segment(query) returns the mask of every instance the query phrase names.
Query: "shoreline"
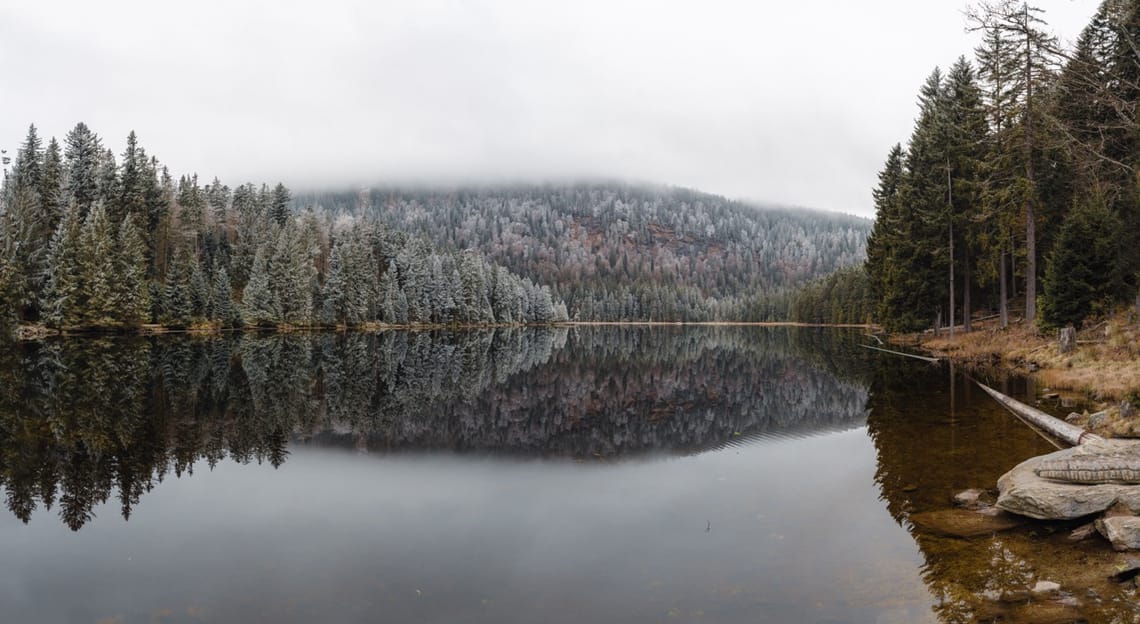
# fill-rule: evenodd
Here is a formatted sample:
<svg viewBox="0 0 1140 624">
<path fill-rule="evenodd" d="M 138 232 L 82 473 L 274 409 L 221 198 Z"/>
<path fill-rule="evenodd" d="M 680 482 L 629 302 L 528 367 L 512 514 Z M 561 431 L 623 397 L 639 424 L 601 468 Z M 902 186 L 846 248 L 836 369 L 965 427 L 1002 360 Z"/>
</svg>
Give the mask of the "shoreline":
<svg viewBox="0 0 1140 624">
<path fill-rule="evenodd" d="M 1121 312 L 1080 330 L 1077 335 L 1077 343 L 1071 352 L 1061 354 L 1056 332 L 1041 332 L 1021 321 L 1002 329 L 993 321 L 977 323 L 970 333 L 958 333 L 951 339 L 948 335 L 912 334 L 892 337 L 891 342 L 914 345 L 973 371 L 999 370 L 1029 377 L 1038 382 L 1038 400 L 1065 398 L 1090 403 L 1092 413 L 1070 414 L 1070 421 L 1085 426 L 1093 432 L 1106 437 L 1140 437 L 1140 423 L 1132 422 L 1140 404 L 1140 326 L 1130 312 Z"/>
<path fill-rule="evenodd" d="M 20 325 L 17 330 L 17 342 L 27 342 L 56 337 L 78 338 L 118 336 L 146 336 L 176 334 L 180 335 L 213 336 L 229 333 L 251 333 L 354 332 L 371 333 L 387 331 L 469 331 L 509 328 L 618 326 L 635 327 L 715 326 L 730 327 L 789 327 L 855 329 L 875 330 L 877 326 L 864 324 L 818 324 L 776 321 L 769 322 L 725 321 L 559 321 L 547 323 L 518 323 L 400 324 L 369 323 L 351 326 L 294 326 L 290 325 L 270 326 L 251 326 L 228 328 L 205 324 L 187 327 L 175 327 L 153 324 L 146 324 L 131 328 L 51 328 L 41 325 Z"/>
</svg>

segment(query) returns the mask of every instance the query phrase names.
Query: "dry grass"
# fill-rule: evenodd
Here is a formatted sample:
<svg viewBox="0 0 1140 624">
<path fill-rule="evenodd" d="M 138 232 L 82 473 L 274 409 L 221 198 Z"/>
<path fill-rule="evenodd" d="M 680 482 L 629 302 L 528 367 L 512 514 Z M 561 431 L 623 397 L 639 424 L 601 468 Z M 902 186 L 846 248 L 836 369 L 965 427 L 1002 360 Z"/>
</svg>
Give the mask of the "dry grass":
<svg viewBox="0 0 1140 624">
<path fill-rule="evenodd" d="M 1022 373 L 1033 374 L 1042 386 L 1056 390 L 1077 392 L 1097 401 L 1136 400 L 1140 395 L 1140 327 L 1133 312 L 1123 311 L 1079 331 L 1077 349 L 1067 354 L 1060 354 L 1055 333 L 1041 333 L 1023 323 L 1014 324 L 1003 330 L 993 320 L 978 324 L 970 334 L 959 333 L 952 340 L 944 334 L 939 337 L 924 335 L 910 337 L 926 349 L 960 363 L 979 365 L 999 365 Z"/>
</svg>

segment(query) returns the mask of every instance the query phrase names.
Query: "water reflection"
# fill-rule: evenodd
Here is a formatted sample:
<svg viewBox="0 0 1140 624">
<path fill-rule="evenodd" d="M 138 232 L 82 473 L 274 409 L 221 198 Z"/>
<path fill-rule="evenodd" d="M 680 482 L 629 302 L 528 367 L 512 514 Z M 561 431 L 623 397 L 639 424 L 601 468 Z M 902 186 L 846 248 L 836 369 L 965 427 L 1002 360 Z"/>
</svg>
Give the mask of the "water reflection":
<svg viewBox="0 0 1140 624">
<path fill-rule="evenodd" d="M 772 330 L 640 328 L 512 329 L 481 332 L 386 332 L 377 334 L 249 335 L 208 338 L 92 339 L 24 344 L 0 357 L 0 480 L 10 512 L 27 523 L 37 509 L 56 509 L 65 524 L 76 531 L 90 521 L 97 505 L 115 498 L 126 519 L 143 496 L 168 478 L 222 462 L 284 464 L 291 443 L 354 447 L 371 453 L 427 450 L 608 459 L 655 452 L 694 453 L 769 436 L 799 436 L 860 426 L 865 419 L 867 356 L 851 346 L 856 336 L 811 330 Z"/>
<path fill-rule="evenodd" d="M 1056 448 L 995 404 L 969 377 L 947 365 L 933 366 L 912 363 L 899 358 L 878 358 L 869 392 L 867 428 L 877 453 L 876 483 L 892 517 L 911 534 L 922 555 L 921 577 L 935 600 L 933 609 L 940 622 L 1061 622 L 1078 621 L 1131 622 L 1140 616 L 1134 590 L 1108 581 L 1102 570 L 1112 570 L 1115 553 L 1099 538 L 1077 544 L 1065 539 L 1072 526 L 1033 522 L 1011 531 L 969 539 L 954 538 L 925 531 L 910 522 L 913 514 L 950 509 L 954 494 L 970 488 L 992 489 L 1001 475 L 1026 458 L 1052 451 Z M 996 380 L 1001 391 L 1031 402 L 1034 393 L 1025 380 Z M 1061 582 L 1065 593 L 1060 597 L 1032 596 L 1028 590 L 1039 580 Z"/>
</svg>

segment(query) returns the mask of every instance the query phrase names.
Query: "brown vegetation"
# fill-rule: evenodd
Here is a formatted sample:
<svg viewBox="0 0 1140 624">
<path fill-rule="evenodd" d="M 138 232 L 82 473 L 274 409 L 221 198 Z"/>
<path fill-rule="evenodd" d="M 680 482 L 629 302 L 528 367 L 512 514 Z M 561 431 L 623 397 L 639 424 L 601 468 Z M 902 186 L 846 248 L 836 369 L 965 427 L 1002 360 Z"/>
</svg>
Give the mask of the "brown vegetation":
<svg viewBox="0 0 1140 624">
<path fill-rule="evenodd" d="M 1112 406 L 1113 415 L 1121 402 L 1140 404 L 1140 324 L 1133 309 L 1087 324 L 1078 332 L 1076 349 L 1064 355 L 1059 350 L 1057 332 L 1041 331 L 1022 322 L 1014 323 L 1004 330 L 998 326 L 996 319 L 975 323 L 974 331 L 966 333 L 959 332 L 951 339 L 945 331 L 939 337 L 932 334 L 912 335 L 899 339 L 916 342 L 933 353 L 970 367 L 998 367 L 1018 373 L 1033 375 L 1040 387 L 1056 391 L 1077 393 L 1083 398 L 1102 403 L 1101 408 Z M 1093 428 L 1101 430 L 1111 423 Z"/>
</svg>

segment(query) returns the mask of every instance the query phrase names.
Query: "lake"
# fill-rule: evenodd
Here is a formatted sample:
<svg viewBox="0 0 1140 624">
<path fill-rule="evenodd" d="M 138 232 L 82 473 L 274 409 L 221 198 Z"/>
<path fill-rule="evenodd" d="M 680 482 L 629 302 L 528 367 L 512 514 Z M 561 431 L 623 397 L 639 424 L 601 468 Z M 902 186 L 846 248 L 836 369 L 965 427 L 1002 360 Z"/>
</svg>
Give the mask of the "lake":
<svg viewBox="0 0 1140 624">
<path fill-rule="evenodd" d="M 24 343 L 0 356 L 0 481 L 8 511 L 0 514 L 0 620 L 16 622 L 872 622 L 973 621 L 989 593 L 1031 582 L 1046 569 L 1033 528 L 968 541 L 923 534 L 908 520 L 914 513 L 949 508 L 952 494 L 970 487 L 993 488 L 998 476 L 1023 459 L 1053 449 L 952 368 L 865 350 L 862 332 L 796 328 L 716 327 L 580 327 L 457 332 L 408 332 L 82 338 Z M 1080 597 L 1092 618 L 1136 615 L 1134 603 L 1101 590 L 1097 600 Z M 1024 397 L 1027 382 L 1010 381 L 1002 389 Z"/>
</svg>

